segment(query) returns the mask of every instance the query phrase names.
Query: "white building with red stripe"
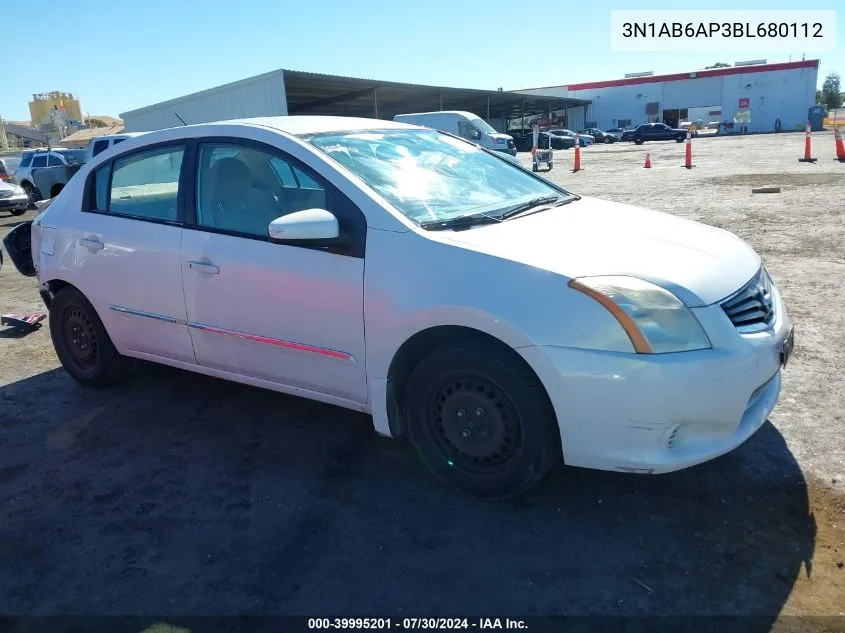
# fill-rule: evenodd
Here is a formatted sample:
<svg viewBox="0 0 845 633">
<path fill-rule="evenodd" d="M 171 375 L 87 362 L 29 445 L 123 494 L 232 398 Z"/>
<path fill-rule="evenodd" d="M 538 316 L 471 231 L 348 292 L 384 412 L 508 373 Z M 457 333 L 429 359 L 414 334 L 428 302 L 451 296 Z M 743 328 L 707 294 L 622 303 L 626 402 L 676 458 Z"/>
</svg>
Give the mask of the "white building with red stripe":
<svg viewBox="0 0 845 633">
<path fill-rule="evenodd" d="M 809 107 L 814 106 L 819 64 L 818 60 L 804 60 L 795 62 L 747 65 L 663 75 L 631 76 L 621 79 L 535 88 L 517 91 L 526 94 L 564 97 L 590 100 L 589 106 L 567 109 L 565 127 L 576 130 L 591 127 L 607 129 L 651 122 L 663 122 L 676 127 L 683 121 L 732 122 L 738 110 L 750 109 L 750 122 L 746 124 L 748 132 L 803 129 L 807 121 Z"/>
</svg>

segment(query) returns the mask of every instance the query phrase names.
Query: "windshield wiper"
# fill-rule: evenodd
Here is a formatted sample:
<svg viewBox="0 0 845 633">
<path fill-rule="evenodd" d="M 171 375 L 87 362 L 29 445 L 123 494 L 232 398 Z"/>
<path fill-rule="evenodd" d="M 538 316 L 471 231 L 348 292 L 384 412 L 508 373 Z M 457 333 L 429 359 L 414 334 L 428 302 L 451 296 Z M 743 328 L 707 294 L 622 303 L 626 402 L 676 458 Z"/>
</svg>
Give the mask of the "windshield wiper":
<svg viewBox="0 0 845 633">
<path fill-rule="evenodd" d="M 474 213 L 443 220 L 436 220 L 420 223 L 421 228 L 429 230 L 436 230 L 459 229 L 484 224 L 497 223 L 502 221 L 501 217 L 489 215 L 484 213 Z"/>
<path fill-rule="evenodd" d="M 570 201 L 572 198 L 560 200 L 560 196 L 541 196 L 537 198 L 533 198 L 527 202 L 512 207 L 499 216 L 503 221 L 535 208 L 555 202 L 555 207 Z"/>
</svg>

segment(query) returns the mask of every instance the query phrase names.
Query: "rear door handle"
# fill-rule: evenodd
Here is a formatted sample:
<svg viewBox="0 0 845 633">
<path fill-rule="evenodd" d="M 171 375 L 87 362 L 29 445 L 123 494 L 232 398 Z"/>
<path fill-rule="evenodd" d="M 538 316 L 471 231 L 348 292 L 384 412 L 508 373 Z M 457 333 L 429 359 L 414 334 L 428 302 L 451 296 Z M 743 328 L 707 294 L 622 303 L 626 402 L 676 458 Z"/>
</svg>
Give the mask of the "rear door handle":
<svg viewBox="0 0 845 633">
<path fill-rule="evenodd" d="M 208 274 L 219 274 L 220 270 L 218 266 L 212 263 L 208 262 L 191 261 L 187 261 L 188 267 L 192 270 Z"/>
<path fill-rule="evenodd" d="M 88 237 L 78 238 L 78 243 L 82 246 L 90 250 L 95 251 L 99 251 L 104 249 L 104 244 L 100 239 Z"/>
</svg>

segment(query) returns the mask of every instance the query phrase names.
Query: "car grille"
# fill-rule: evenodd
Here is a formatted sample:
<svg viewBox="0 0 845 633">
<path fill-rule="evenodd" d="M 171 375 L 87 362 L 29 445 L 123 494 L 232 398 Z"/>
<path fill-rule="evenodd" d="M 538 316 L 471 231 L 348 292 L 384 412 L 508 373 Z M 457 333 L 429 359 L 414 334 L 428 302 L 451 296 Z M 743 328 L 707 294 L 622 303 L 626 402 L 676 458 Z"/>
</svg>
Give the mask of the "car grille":
<svg viewBox="0 0 845 633">
<path fill-rule="evenodd" d="M 775 318 L 773 299 L 773 286 L 772 281 L 765 268 L 761 267 L 757 274 L 738 291 L 721 303 L 721 307 L 740 333 L 760 332 L 770 328 Z"/>
</svg>

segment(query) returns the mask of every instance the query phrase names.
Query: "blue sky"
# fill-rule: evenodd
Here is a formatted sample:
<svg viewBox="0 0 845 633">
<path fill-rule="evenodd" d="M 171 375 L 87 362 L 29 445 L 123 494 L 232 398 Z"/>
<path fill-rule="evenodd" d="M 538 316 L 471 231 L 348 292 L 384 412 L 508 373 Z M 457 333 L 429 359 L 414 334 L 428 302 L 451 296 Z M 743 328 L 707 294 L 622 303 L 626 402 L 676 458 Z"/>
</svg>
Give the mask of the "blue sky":
<svg viewBox="0 0 845 633">
<path fill-rule="evenodd" d="M 86 112 L 116 116 L 124 111 L 279 68 L 436 85 L 506 90 L 622 77 L 623 73 L 651 70 L 657 73 L 690 71 L 718 61 L 765 58 L 772 62 L 789 60 L 789 53 L 761 51 L 742 53 L 614 53 L 609 50 L 610 9 L 678 9 L 676 2 L 522 2 L 515 0 L 221 0 L 111 0 L 107 2 L 77 0 L 57 3 L 56 13 L 38 10 L 38 45 L 25 47 L 23 38 L 7 44 L 0 91 L 0 115 L 9 120 L 28 120 L 28 103 L 32 93 L 59 90 L 77 93 Z M 845 77 L 845 7 L 840 0 L 809 0 L 806 9 L 838 9 L 836 53 L 807 53 L 807 59 L 821 58 L 819 81 L 832 70 Z M 799 4 L 782 0 L 730 2 L 705 2 L 706 9 L 797 9 Z M 33 9 L 29 2 L 8 2 L 0 11 L 0 24 L 33 25 Z M 793 51 L 792 60 L 800 59 L 803 51 Z"/>
</svg>

